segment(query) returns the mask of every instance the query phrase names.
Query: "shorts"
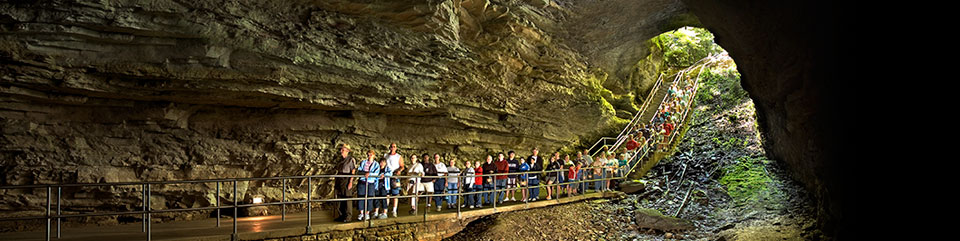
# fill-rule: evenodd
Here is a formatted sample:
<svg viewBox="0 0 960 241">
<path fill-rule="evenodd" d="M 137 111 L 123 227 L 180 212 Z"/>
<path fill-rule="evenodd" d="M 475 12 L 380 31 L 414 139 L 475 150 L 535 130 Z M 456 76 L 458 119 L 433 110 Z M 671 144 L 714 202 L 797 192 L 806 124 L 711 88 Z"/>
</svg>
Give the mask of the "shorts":
<svg viewBox="0 0 960 241">
<path fill-rule="evenodd" d="M 434 182 L 430 182 L 424 183 L 422 182 L 418 188 L 418 192 L 422 192 L 433 193 L 434 191 Z"/>
<path fill-rule="evenodd" d="M 513 177 L 507 179 L 506 187 L 508 188 L 512 188 L 517 186 L 517 178 Z"/>
<path fill-rule="evenodd" d="M 400 188 L 391 188 L 388 193 L 388 195 L 392 195 L 395 196 L 400 194 Z"/>
<path fill-rule="evenodd" d="M 525 181 L 520 181 L 516 184 L 518 185 L 516 186 L 523 187 L 527 186 L 527 182 Z"/>
</svg>

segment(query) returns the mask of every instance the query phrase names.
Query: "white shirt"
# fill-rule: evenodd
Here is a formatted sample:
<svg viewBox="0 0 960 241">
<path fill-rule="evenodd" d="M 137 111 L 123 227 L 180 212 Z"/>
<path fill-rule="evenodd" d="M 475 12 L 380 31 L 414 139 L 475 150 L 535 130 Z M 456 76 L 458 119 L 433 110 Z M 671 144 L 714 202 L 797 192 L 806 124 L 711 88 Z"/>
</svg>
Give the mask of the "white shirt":
<svg viewBox="0 0 960 241">
<path fill-rule="evenodd" d="M 421 163 L 416 163 L 413 168 L 412 168 L 408 171 L 408 175 L 414 176 L 415 175 L 423 175 L 424 173 L 424 169 Z M 410 178 L 410 181 L 413 182 L 420 182 L 420 178 Z"/>
<path fill-rule="evenodd" d="M 399 154 L 400 153 L 391 155 L 388 153 L 384 155 L 386 159 L 387 167 L 391 170 L 398 170 L 400 167 L 400 160 L 402 156 Z"/>
<path fill-rule="evenodd" d="M 445 176 L 448 171 L 445 164 L 441 163 L 436 163 L 435 166 L 438 174 L 436 175 L 441 176 Z"/>
</svg>

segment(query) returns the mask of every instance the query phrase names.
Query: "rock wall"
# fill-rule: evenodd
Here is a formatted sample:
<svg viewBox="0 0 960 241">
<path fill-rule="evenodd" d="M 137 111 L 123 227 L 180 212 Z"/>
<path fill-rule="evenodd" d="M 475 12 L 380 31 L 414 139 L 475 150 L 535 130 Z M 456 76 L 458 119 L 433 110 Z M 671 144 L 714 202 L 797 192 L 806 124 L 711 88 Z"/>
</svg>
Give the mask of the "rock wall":
<svg viewBox="0 0 960 241">
<path fill-rule="evenodd" d="M 763 146 L 769 158 L 785 163 L 793 177 L 805 185 L 818 203 L 818 214 L 825 233 L 832 236 L 842 233 L 850 222 L 842 207 L 851 203 L 845 200 L 851 190 L 840 176 L 849 159 L 840 157 L 839 143 L 850 141 L 842 134 L 848 131 L 841 114 L 852 110 L 840 108 L 846 105 L 838 96 L 849 80 L 839 72 L 838 35 L 838 4 L 822 1 L 750 1 L 728 2 L 685 0 L 690 9 L 715 36 L 718 43 L 725 48 L 736 62 L 742 78 L 742 85 L 756 105 L 758 127 L 762 134 Z"/>
<path fill-rule="evenodd" d="M 566 34 L 561 22 L 570 10 L 551 1 L 236 1 L 120 0 L 95 2 L 62 0 L 37 2 L 13 1 L 0 3 L 0 123 L 0 185 L 142 181 L 329 174 L 338 143 L 349 143 L 359 152 L 373 149 L 384 152 L 389 142 L 398 142 L 403 153 L 443 152 L 448 157 L 477 160 L 491 152 L 515 149 L 524 153 L 536 145 L 543 150 L 590 144 L 599 136 L 611 134 L 625 122 L 602 94 L 603 71 L 591 70 L 582 56 L 555 37 Z M 68 211 L 136 209 L 139 187 L 122 187 L 118 190 L 63 190 Z M 215 201 L 211 185 L 188 185 L 156 189 L 160 207 L 203 207 Z M 42 213 L 45 190 L 3 190 L 0 209 Z M 276 198 L 278 183 L 253 183 L 242 186 L 243 200 L 257 193 L 269 193 L 268 202 Z M 312 191 L 328 195 L 328 185 Z"/>
<path fill-rule="evenodd" d="M 609 84 L 630 79 L 632 66 L 646 54 L 642 42 L 666 30 L 703 23 L 738 63 L 744 87 L 754 100 L 768 155 L 787 163 L 794 175 L 817 196 L 828 227 L 841 218 L 840 193 L 833 124 L 830 83 L 836 82 L 832 42 L 834 7 L 828 3 L 802 1 L 780 2 L 753 1 L 721 2 L 701 0 L 579 1 L 406 0 L 402 1 L 239 1 L 127 0 L 89 1 L 60 0 L 38 2 L 5 0 L 0 7 L 0 119 L 0 185 L 39 183 L 117 181 L 316 174 L 329 172 L 335 144 L 350 143 L 358 150 L 382 149 L 395 140 L 405 153 L 440 152 L 472 160 L 490 151 L 583 145 L 615 130 L 630 105 L 610 103 Z M 4 192 L 0 208 L 39 207 L 43 194 L 36 190 Z M 195 188 L 177 193 L 207 196 L 210 188 Z M 94 199 L 80 192 L 65 194 L 77 199 Z"/>
</svg>

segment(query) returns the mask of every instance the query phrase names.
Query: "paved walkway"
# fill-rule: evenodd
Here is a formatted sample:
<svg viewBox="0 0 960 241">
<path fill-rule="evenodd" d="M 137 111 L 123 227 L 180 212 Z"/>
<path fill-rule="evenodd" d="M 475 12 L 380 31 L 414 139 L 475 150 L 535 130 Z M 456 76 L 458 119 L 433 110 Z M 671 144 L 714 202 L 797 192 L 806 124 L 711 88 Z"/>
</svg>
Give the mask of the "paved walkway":
<svg viewBox="0 0 960 241">
<path fill-rule="evenodd" d="M 435 206 L 424 215 L 425 205 L 421 198 L 418 215 L 409 215 L 410 206 L 408 202 L 401 202 L 398 208 L 398 218 L 376 219 L 369 222 L 356 221 L 348 223 L 334 222 L 332 210 L 312 211 L 311 233 L 321 233 L 336 230 L 347 230 L 361 228 L 385 226 L 400 223 L 410 223 L 437 220 L 458 220 L 504 212 L 543 207 L 601 197 L 615 192 L 596 192 L 590 191 L 586 194 L 545 201 L 547 191 L 541 190 L 541 200 L 529 203 L 519 202 L 509 202 L 498 204 L 496 210 L 490 205 L 480 209 L 461 208 L 459 218 L 456 209 L 436 211 Z M 221 218 L 221 227 L 216 227 L 216 218 L 187 221 L 179 221 L 151 224 L 151 240 L 201 241 L 230 240 L 233 229 L 231 217 Z M 281 215 L 275 215 L 237 218 L 237 228 L 240 240 L 252 240 L 296 236 L 306 234 L 306 212 L 301 213 L 287 213 L 285 221 L 281 221 Z M 51 240 L 78 241 L 123 240 L 147 240 L 147 233 L 142 232 L 142 224 L 138 223 L 104 226 L 63 227 L 60 240 L 56 238 L 56 226 L 51 232 Z M 0 240 L 45 240 L 45 230 L 28 232 L 0 233 Z"/>
</svg>

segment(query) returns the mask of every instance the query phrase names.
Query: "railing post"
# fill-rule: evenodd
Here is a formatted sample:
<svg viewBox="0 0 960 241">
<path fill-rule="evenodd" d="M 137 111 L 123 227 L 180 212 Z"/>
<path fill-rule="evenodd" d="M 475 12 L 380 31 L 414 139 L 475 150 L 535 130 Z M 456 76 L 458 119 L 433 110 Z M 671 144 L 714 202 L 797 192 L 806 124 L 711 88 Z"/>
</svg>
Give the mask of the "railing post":
<svg viewBox="0 0 960 241">
<path fill-rule="evenodd" d="M 522 191 L 526 191 L 527 194 L 525 199 L 523 200 L 525 205 L 525 208 L 529 208 L 529 202 L 528 200 L 533 197 L 531 197 L 532 193 L 530 190 L 531 185 L 529 182 L 529 178 L 531 174 L 527 173 L 525 177 L 525 182 L 526 184 L 525 188 L 527 189 Z M 529 172 L 529 171 L 530 170 L 526 171 Z"/>
<path fill-rule="evenodd" d="M 557 186 L 555 196 L 556 196 L 555 199 L 559 199 L 560 195 L 560 190 L 562 185 L 560 183 L 561 178 L 560 176 L 562 173 L 562 171 L 556 171 L 558 172 L 555 183 Z"/>
<path fill-rule="evenodd" d="M 142 205 L 142 212 L 143 210 L 142 219 L 142 232 L 146 232 L 147 230 L 147 212 L 146 214 L 148 204 L 147 203 L 146 183 L 141 185 Z"/>
<path fill-rule="evenodd" d="M 420 188 L 420 178 L 417 178 L 414 180 L 415 184 L 413 188 L 414 196 L 413 203 L 412 203 L 414 210 L 414 215 L 417 215 L 419 210 L 419 206 L 417 203 L 419 200 L 419 193 L 418 189 Z"/>
<path fill-rule="evenodd" d="M 61 203 L 62 187 L 58 186 L 57 189 L 57 216 L 60 216 L 62 214 L 61 211 Z M 61 238 L 61 218 L 57 217 L 57 234 L 56 236 L 58 239 Z"/>
<path fill-rule="evenodd" d="M 282 183 L 282 192 L 281 203 L 282 201 L 281 208 L 281 221 L 285 221 L 285 206 L 286 198 L 285 200 L 286 192 L 286 179 L 281 179 Z"/>
<path fill-rule="evenodd" d="M 47 200 L 46 205 L 46 230 L 45 239 L 46 241 L 50 241 L 51 237 L 51 217 L 50 219 L 51 213 L 51 186 L 47 186 L 47 191 L 46 196 Z"/>
<path fill-rule="evenodd" d="M 147 240 L 148 241 L 152 240 L 151 213 L 152 210 L 150 197 L 151 197 L 150 183 L 146 183 L 146 204 L 147 202 L 146 209 L 147 213 L 146 214 L 147 218 L 146 218 Z"/>
<path fill-rule="evenodd" d="M 493 209 L 495 213 L 496 211 L 496 204 L 498 203 L 499 199 L 497 193 L 497 187 L 496 182 L 497 184 L 497 178 L 496 174 L 494 174 L 492 180 L 493 178 Z"/>
<path fill-rule="evenodd" d="M 237 222 L 238 214 L 238 196 L 237 185 L 238 183 L 236 179 L 234 179 L 233 182 L 233 222 L 232 220 L 233 227 L 231 239 L 235 241 L 238 240 Z"/>
<path fill-rule="evenodd" d="M 308 176 L 307 179 L 307 224 L 305 230 L 307 234 L 311 233 L 312 217 L 311 203 L 312 195 L 312 176 Z"/>
<path fill-rule="evenodd" d="M 364 201 L 363 199 L 364 205 L 364 209 L 371 209 L 371 202 L 369 202 L 369 191 L 370 193 L 369 186 L 369 182 L 366 181 L 368 180 L 363 180 L 365 188 L 364 197 Z M 366 211 L 368 213 L 364 215 L 363 216 L 368 220 L 366 220 L 368 224 L 368 228 L 372 226 L 372 222 L 370 218 L 366 216 L 369 216 L 369 211 Z M 362 215 L 365 211 L 365 210 L 361 210 Z"/>
<path fill-rule="evenodd" d="M 457 202 L 456 200 L 455 204 L 457 207 L 457 217 L 458 219 L 462 218 L 461 207 L 461 203 L 463 202 L 462 189 L 461 187 L 465 180 L 460 180 L 459 181 L 460 177 L 457 177 L 458 181 L 457 188 Z"/>
<path fill-rule="evenodd" d="M 220 199 L 221 195 L 220 196 L 221 190 L 221 182 L 217 180 L 216 185 L 216 197 L 215 195 L 217 209 L 216 210 L 216 227 L 220 227 L 221 225 L 220 219 L 221 213 L 221 203 Z"/>
</svg>

